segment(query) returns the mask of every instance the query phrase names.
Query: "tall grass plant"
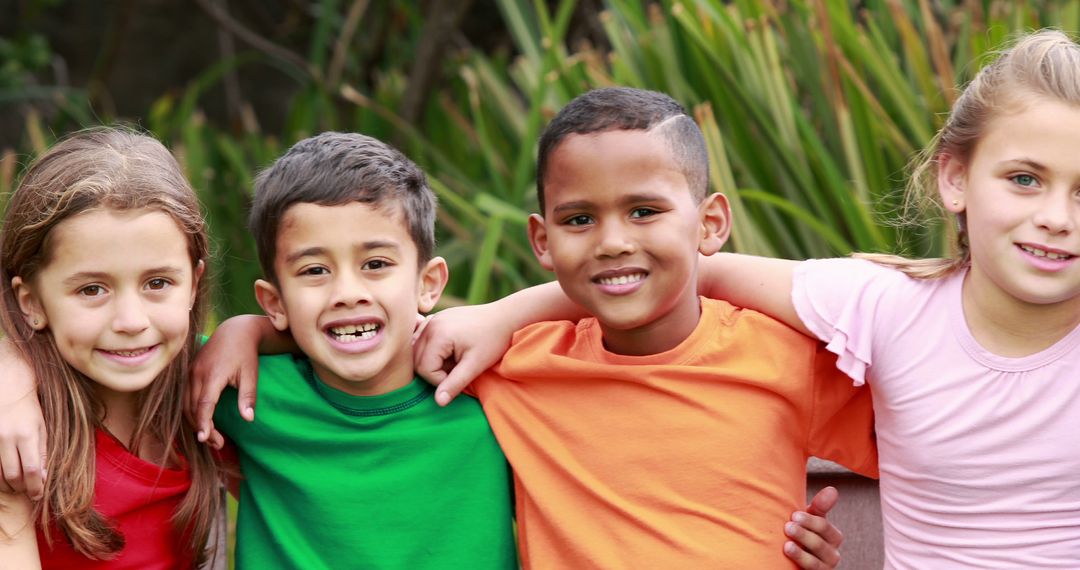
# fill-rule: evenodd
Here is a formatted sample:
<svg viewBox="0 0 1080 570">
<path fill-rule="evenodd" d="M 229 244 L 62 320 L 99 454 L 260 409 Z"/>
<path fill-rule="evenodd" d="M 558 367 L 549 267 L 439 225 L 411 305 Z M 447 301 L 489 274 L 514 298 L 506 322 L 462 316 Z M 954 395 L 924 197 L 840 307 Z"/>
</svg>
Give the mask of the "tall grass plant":
<svg viewBox="0 0 1080 570">
<path fill-rule="evenodd" d="M 184 93 L 162 95 L 147 112 L 141 123 L 172 146 L 204 200 L 216 248 L 217 304 L 220 316 L 255 310 L 250 290 L 258 269 L 244 219 L 254 175 L 297 139 L 327 129 L 360 131 L 395 143 L 427 171 L 441 203 L 438 253 L 448 258 L 453 273 L 444 303 L 479 303 L 550 278 L 534 261 L 524 233 L 526 214 L 535 209 L 535 143 L 544 124 L 570 99 L 592 87 L 626 85 L 668 92 L 691 110 L 704 131 L 711 159 L 713 188 L 730 196 L 736 225 L 730 250 L 794 258 L 840 255 L 855 251 L 887 251 L 919 256 L 943 253 L 942 228 L 932 222 L 901 226 L 906 165 L 939 128 L 960 85 L 973 76 L 989 54 L 1018 33 L 1049 25 L 1075 32 L 1080 26 L 1080 0 L 1011 2 L 980 0 L 664 0 L 654 3 L 608 0 L 598 19 L 606 45 L 568 45 L 567 33 L 577 8 L 575 1 L 495 0 L 515 47 L 515 56 L 459 49 L 446 60 L 446 76 L 416 122 L 397 115 L 408 82 L 403 64 L 388 65 L 370 81 L 353 73 L 347 50 L 358 11 L 355 2 L 317 1 L 318 33 L 312 33 L 306 70 L 264 54 L 244 53 L 222 61 L 191 81 Z M 299 84 L 283 132 L 265 133 L 249 110 L 240 125 L 224 129 L 207 121 L 199 109 L 209 90 L 232 70 L 254 65 L 278 67 Z M 13 150 L 0 156 L 0 190 L 11 189 L 18 169 Z M 39 149 L 50 142 L 38 116 L 29 115 L 28 148 Z M 404 12 L 418 29 L 423 17 L 413 8 Z"/>
</svg>

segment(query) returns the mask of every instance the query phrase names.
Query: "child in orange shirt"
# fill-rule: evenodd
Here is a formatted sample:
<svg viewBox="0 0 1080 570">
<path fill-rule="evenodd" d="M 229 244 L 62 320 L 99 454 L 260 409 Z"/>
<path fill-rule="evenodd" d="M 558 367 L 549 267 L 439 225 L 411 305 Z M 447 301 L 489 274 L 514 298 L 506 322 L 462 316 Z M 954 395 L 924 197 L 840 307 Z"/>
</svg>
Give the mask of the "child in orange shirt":
<svg viewBox="0 0 1080 570">
<path fill-rule="evenodd" d="M 535 568 L 722 567 L 784 567 L 784 537 L 776 523 L 799 505 L 805 492 L 805 462 L 810 455 L 831 459 L 865 475 L 877 475 L 869 395 L 840 380 L 834 357 L 797 332 L 765 315 L 697 296 L 697 254 L 715 254 L 728 237 L 730 212 L 723 194 L 707 195 L 707 160 L 700 130 L 679 105 L 664 94 L 616 87 L 588 92 L 568 104 L 544 131 L 539 144 L 538 190 L 542 212 L 529 219 L 529 239 L 542 266 L 553 271 L 563 292 L 591 316 L 576 323 L 565 321 L 538 323 L 519 331 L 500 362 L 469 387 L 481 401 L 493 430 L 514 469 L 522 561 Z M 419 370 L 434 370 L 448 354 L 421 341 L 418 348 L 436 356 Z M 503 320 L 519 309 L 513 297 L 497 302 Z"/>
</svg>

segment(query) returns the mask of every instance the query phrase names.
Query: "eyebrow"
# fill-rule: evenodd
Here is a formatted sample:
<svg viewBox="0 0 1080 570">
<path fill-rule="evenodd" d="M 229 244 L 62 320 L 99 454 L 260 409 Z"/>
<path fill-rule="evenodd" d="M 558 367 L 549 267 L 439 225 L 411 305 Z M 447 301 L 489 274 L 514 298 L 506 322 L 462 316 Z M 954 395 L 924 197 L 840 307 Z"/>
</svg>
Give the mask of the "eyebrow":
<svg viewBox="0 0 1080 570">
<path fill-rule="evenodd" d="M 657 193 L 634 193 L 622 197 L 617 201 L 622 205 L 628 205 L 652 202 L 668 202 L 669 200 L 665 194 Z M 594 206 L 593 202 L 585 200 L 579 200 L 560 204 L 553 208 L 552 213 L 557 214 L 565 211 L 584 210 Z"/>
<path fill-rule="evenodd" d="M 326 248 L 316 246 L 307 248 L 288 254 L 285 259 L 286 264 L 291 264 L 304 257 L 316 257 L 322 255 L 326 252 Z"/>
<path fill-rule="evenodd" d="M 87 271 L 76 273 L 64 279 L 62 283 L 72 285 L 87 281 L 107 280 L 112 274 L 101 272 L 95 272 Z M 142 274 L 143 276 L 152 275 L 158 275 L 173 276 L 183 274 L 183 269 L 172 266 L 161 266 L 146 270 Z"/>
<path fill-rule="evenodd" d="M 1011 159 L 1007 159 L 1000 164 L 1006 165 L 1019 164 L 1025 166 L 1034 170 L 1043 171 L 1047 170 L 1046 166 L 1029 158 L 1025 158 Z"/>
<path fill-rule="evenodd" d="M 358 246 L 358 249 L 367 251 L 381 249 L 399 250 L 400 246 L 397 242 L 386 240 L 372 240 L 364 242 Z"/>
<path fill-rule="evenodd" d="M 328 249 L 320 246 L 314 246 L 291 253 L 285 257 L 285 264 L 291 264 L 305 257 L 317 257 L 327 254 Z M 393 241 L 383 240 L 371 240 L 363 242 L 356 247 L 356 249 L 367 251 L 382 249 L 390 249 L 396 251 L 400 250 L 399 244 Z"/>
</svg>

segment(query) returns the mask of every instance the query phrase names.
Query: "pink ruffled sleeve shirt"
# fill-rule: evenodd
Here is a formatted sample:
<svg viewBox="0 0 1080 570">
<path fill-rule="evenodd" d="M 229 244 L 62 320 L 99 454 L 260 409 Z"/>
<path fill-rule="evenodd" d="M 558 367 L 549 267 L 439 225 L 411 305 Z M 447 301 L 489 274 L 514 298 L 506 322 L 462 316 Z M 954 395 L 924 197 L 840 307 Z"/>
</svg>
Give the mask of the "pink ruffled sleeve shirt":
<svg viewBox="0 0 1080 570">
<path fill-rule="evenodd" d="M 858 384 L 871 384 L 880 457 L 880 484 L 887 568 L 924 569 L 1080 568 L 1080 349 L 1080 327 L 1046 350 L 1021 358 L 1005 358 L 989 352 L 977 343 L 966 326 L 960 297 L 964 273 L 937 280 L 917 280 L 861 259 L 810 260 L 796 267 L 792 299 L 802 322 L 838 356 L 838 366 Z"/>
</svg>

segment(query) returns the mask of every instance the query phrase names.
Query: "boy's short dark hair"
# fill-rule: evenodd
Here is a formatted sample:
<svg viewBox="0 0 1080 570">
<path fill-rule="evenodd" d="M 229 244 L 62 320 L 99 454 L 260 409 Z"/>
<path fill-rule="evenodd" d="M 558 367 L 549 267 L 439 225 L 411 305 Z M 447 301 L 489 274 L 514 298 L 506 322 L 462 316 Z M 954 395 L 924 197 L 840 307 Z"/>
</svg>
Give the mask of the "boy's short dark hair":
<svg viewBox="0 0 1080 570">
<path fill-rule="evenodd" d="M 673 157 L 686 179 L 696 201 L 704 200 L 707 192 L 709 174 L 708 155 L 703 136 L 698 126 L 681 105 L 669 96 L 658 92 L 626 87 L 612 87 L 592 90 L 577 97 L 565 106 L 546 127 L 539 140 L 537 175 L 537 191 L 541 215 L 544 211 L 544 181 L 551 155 L 559 144 L 569 135 L 594 133 L 615 130 L 650 130 L 666 122 L 658 133 L 667 140 Z"/>
<path fill-rule="evenodd" d="M 432 258 L 435 246 L 434 227 L 437 201 L 421 169 L 396 149 L 374 138 L 354 133 L 325 132 L 298 142 L 256 177 L 254 197 L 248 223 L 256 243 L 260 263 L 267 278 L 276 283 L 274 264 L 279 226 L 288 208 L 297 203 L 310 203 L 325 206 L 333 206 L 359 202 L 390 211 L 396 208 L 401 214 L 418 252 L 419 263 L 424 264 Z"/>
</svg>

